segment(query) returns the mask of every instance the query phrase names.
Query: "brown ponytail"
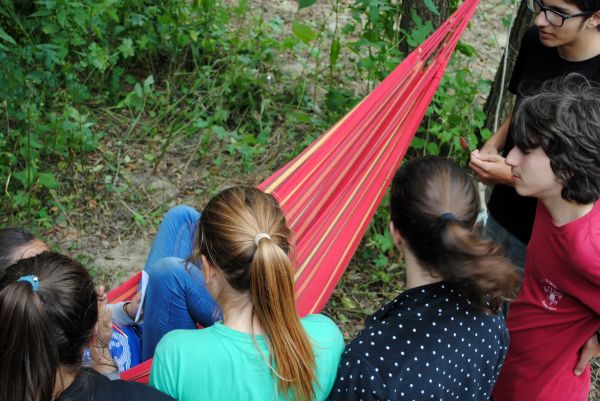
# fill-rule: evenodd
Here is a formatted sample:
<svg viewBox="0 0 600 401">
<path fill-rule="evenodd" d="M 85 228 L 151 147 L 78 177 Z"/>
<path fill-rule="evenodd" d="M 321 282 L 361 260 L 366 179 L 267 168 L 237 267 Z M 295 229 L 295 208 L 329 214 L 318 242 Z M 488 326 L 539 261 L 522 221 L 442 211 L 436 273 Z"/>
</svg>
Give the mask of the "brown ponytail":
<svg viewBox="0 0 600 401">
<path fill-rule="evenodd" d="M 422 266 L 459 289 L 463 295 L 482 308 L 496 313 L 504 301 L 513 297 L 518 280 L 518 276 L 510 262 L 505 258 L 502 248 L 494 242 L 483 239 L 473 230 L 478 212 L 478 199 L 474 182 L 466 171 L 450 160 L 437 157 L 428 157 L 411 160 L 397 172 L 392 184 L 391 199 L 391 219 Z"/>
<path fill-rule="evenodd" d="M 316 381 L 314 352 L 298 317 L 296 309 L 292 262 L 289 257 L 291 232 L 286 224 L 285 218 L 276 200 L 270 195 L 252 187 L 237 187 L 223 191 L 211 200 L 202 213 L 195 255 L 202 254 L 224 273 L 230 285 L 239 292 L 249 292 L 253 305 L 253 312 L 265 331 L 265 338 L 271 355 L 269 363 L 277 382 L 278 389 L 284 394 L 303 401 L 313 400 L 315 394 L 314 385 Z"/>
<path fill-rule="evenodd" d="M 22 260 L 7 268 L 4 275 L 0 280 L 0 359 L 0 400 L 23 401 L 52 401 L 55 397 L 55 383 L 59 367 L 77 370 L 80 366 L 83 347 L 89 340 L 98 315 L 97 298 L 92 279 L 84 268 L 77 262 L 65 256 L 50 252 L 45 252 L 34 257 Z M 18 281 L 20 277 L 35 275 L 39 280 L 39 288 L 34 288 L 28 281 Z"/>
</svg>

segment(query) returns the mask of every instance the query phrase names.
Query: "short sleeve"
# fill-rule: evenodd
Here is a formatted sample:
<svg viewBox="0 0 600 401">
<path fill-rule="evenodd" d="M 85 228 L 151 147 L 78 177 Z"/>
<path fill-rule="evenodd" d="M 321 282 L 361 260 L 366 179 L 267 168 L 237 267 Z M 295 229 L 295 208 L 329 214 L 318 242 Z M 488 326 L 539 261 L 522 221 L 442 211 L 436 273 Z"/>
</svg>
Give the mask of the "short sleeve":
<svg viewBox="0 0 600 401">
<path fill-rule="evenodd" d="M 376 401 L 385 399 L 384 394 L 384 389 L 380 376 L 368 361 L 355 355 L 351 352 L 346 351 L 342 356 L 336 379 L 332 390 L 329 397 L 329 401 L 357 401 L 361 400 L 366 401 Z"/>
</svg>

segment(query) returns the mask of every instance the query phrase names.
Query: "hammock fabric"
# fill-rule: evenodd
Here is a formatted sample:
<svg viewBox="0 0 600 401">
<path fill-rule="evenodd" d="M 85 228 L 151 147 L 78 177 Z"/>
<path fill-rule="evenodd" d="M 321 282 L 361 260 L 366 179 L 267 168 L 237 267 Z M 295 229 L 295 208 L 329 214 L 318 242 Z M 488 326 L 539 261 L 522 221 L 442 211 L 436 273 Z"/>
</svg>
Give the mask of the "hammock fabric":
<svg viewBox="0 0 600 401">
<path fill-rule="evenodd" d="M 398 67 L 349 113 L 289 163 L 258 186 L 277 197 L 285 213 L 288 223 L 295 234 L 296 270 L 295 275 L 298 310 L 301 316 L 319 311 L 324 307 L 363 236 L 413 137 L 437 88 L 461 34 L 467 25 L 479 0 L 465 0 L 462 6 L 436 31 L 401 63 Z M 139 275 L 109 293 L 109 300 L 113 302 L 130 298 L 135 294 Z M 151 360 L 120 374 L 123 379 L 148 382 Z"/>
</svg>

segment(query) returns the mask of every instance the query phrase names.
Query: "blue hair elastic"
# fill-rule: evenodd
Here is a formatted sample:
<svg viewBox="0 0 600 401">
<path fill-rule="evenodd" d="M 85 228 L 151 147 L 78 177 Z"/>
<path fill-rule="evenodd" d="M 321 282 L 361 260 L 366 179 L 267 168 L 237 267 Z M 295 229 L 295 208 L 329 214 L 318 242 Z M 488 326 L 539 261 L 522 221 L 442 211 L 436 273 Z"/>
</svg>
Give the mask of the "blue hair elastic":
<svg viewBox="0 0 600 401">
<path fill-rule="evenodd" d="M 38 292 L 39 290 L 39 280 L 37 276 L 33 275 L 29 275 L 21 277 L 16 281 L 19 282 L 28 282 L 31 286 L 34 292 Z"/>
<path fill-rule="evenodd" d="M 453 213 L 447 212 L 440 215 L 437 220 L 441 223 L 457 219 L 456 218 L 456 217 Z"/>
</svg>

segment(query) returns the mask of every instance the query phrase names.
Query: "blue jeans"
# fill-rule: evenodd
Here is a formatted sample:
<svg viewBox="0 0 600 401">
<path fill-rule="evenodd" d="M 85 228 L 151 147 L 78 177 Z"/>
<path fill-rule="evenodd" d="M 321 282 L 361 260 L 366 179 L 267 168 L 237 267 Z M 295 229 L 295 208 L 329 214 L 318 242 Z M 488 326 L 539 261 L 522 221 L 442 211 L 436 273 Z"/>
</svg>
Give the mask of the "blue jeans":
<svg viewBox="0 0 600 401">
<path fill-rule="evenodd" d="M 177 329 L 195 329 L 197 323 L 207 327 L 221 318 L 220 308 L 207 292 L 201 273 L 201 267 L 184 261 L 191 255 L 200 213 L 192 207 L 181 205 L 173 208 L 167 212 L 155 238 L 144 269 L 149 276 L 144 306 L 144 316 L 142 350 L 142 361 L 152 358 L 157 344 L 167 332 Z"/>
</svg>

